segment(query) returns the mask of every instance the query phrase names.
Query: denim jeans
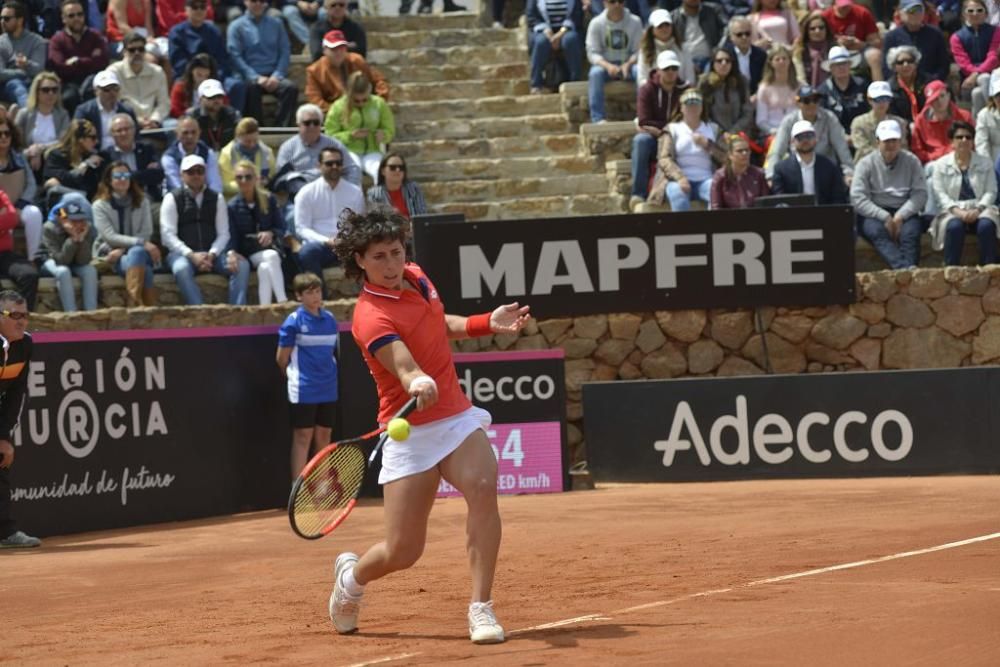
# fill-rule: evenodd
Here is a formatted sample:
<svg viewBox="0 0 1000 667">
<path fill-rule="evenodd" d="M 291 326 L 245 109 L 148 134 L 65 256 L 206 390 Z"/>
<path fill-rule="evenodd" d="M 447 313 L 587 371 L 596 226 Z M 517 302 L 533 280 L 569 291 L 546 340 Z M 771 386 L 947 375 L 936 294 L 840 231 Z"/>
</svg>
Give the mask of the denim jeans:
<svg viewBox="0 0 1000 667">
<path fill-rule="evenodd" d="M 178 252 L 170 252 L 167 259 L 186 305 L 201 305 L 204 300 L 195 279 L 196 270 L 188 258 Z M 233 305 L 245 305 L 247 301 L 247 294 L 250 270 L 249 262 L 244 259 L 240 259 L 236 272 L 231 274 L 226 265 L 226 254 L 216 257 L 212 272 L 229 277 L 229 303 Z"/>
<path fill-rule="evenodd" d="M 649 168 L 656 155 L 658 144 L 658 140 L 646 132 L 640 132 L 633 136 L 631 165 L 632 179 L 632 196 L 638 196 L 644 199 L 648 197 L 649 181 Z"/>
<path fill-rule="evenodd" d="M 233 108 L 241 111 L 245 108 L 247 93 L 246 83 L 243 79 L 237 76 L 227 76 L 222 82 L 225 91 L 229 98 L 230 104 Z"/>
<path fill-rule="evenodd" d="M 954 217 L 946 222 L 944 249 L 945 264 L 949 266 L 960 265 L 963 252 L 965 237 L 967 232 L 974 231 L 979 240 L 979 265 L 995 264 L 997 260 L 997 227 L 990 219 L 980 218 L 974 223 L 968 225 Z"/>
<path fill-rule="evenodd" d="M 324 268 L 335 266 L 339 265 L 339 259 L 332 249 L 326 244 L 315 241 L 310 241 L 303 244 L 298 254 L 300 264 L 301 264 L 303 271 L 313 273 L 319 277 L 322 282 Z M 323 291 L 324 297 L 328 296 L 324 281 L 323 286 Z"/>
<path fill-rule="evenodd" d="M 691 208 L 690 204 L 692 199 L 699 199 L 707 204 L 710 200 L 712 179 L 706 179 L 701 181 L 690 181 L 691 190 L 690 194 L 686 194 L 677 181 L 669 181 L 666 186 L 666 196 L 670 203 L 671 211 L 687 211 Z"/>
<path fill-rule="evenodd" d="M 73 276 L 79 277 L 81 281 L 81 290 L 84 310 L 93 310 L 97 309 L 98 289 L 98 276 L 96 268 L 92 265 L 62 265 L 50 258 L 44 262 L 42 269 L 45 274 L 55 278 L 58 292 L 63 311 L 68 312 L 73 312 L 77 311 L 74 288 L 72 281 Z"/>
<path fill-rule="evenodd" d="M 604 87 L 606 83 L 613 80 L 604 68 L 598 65 L 592 65 L 588 77 L 588 100 L 590 112 L 591 122 L 599 122 L 605 119 L 605 94 Z M 633 65 L 625 71 L 624 79 L 634 82 L 635 66 Z"/>
<path fill-rule="evenodd" d="M 920 236 L 923 229 L 923 224 L 919 216 L 914 215 L 904 221 L 900 233 L 898 242 L 892 239 L 883 221 L 866 217 L 862 221 L 862 236 L 868 240 L 891 269 L 903 269 L 918 265 L 920 254 Z"/>
<path fill-rule="evenodd" d="M 306 19 L 297 5 L 293 3 L 284 6 L 281 10 L 283 16 L 288 25 L 288 29 L 298 42 L 305 45 L 309 45 L 310 29 L 311 25 L 325 13 L 325 8 L 321 8 L 318 14 L 310 19 Z"/>
<path fill-rule="evenodd" d="M 154 277 L 154 266 L 153 261 L 147 250 L 142 246 L 135 245 L 129 248 L 122 256 L 114 267 L 114 271 L 120 276 L 124 277 L 129 269 L 137 267 L 141 267 L 145 269 L 144 280 L 144 287 L 149 288 L 153 287 Z"/>
<path fill-rule="evenodd" d="M 530 46 L 531 78 L 531 87 L 536 88 L 542 87 L 545 67 L 548 63 L 557 53 L 561 53 L 565 59 L 571 82 L 582 80 L 583 44 L 579 34 L 573 30 L 564 34 L 561 40 L 561 48 L 560 52 L 554 52 L 548 38 L 542 33 L 532 33 Z"/>
<path fill-rule="evenodd" d="M 14 77 L 3 84 L 2 95 L 3 100 L 11 103 L 15 103 L 21 108 L 26 108 L 28 100 L 28 86 L 23 79 Z"/>
</svg>

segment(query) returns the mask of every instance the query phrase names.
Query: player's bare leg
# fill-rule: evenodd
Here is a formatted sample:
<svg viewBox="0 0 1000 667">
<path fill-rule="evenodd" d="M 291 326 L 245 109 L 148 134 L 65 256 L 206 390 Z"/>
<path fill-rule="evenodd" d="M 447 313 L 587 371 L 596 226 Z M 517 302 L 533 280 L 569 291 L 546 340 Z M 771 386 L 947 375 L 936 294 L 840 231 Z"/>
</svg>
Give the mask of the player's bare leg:
<svg viewBox="0 0 1000 667">
<path fill-rule="evenodd" d="M 313 447 L 310 454 L 313 455 L 331 443 L 331 427 L 317 425 L 314 427 L 313 438 Z"/>
<path fill-rule="evenodd" d="M 313 439 L 313 427 L 303 428 L 293 429 L 293 441 L 291 449 L 291 477 L 293 482 L 305 466 L 309 458 L 310 450 L 310 446 Z"/>
</svg>

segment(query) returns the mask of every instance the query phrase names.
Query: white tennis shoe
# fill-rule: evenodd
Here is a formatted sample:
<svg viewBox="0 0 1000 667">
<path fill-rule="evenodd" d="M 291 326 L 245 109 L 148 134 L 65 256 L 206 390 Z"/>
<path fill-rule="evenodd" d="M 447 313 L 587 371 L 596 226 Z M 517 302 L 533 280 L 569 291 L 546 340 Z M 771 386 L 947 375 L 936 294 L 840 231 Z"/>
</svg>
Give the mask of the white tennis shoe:
<svg viewBox="0 0 1000 667">
<path fill-rule="evenodd" d="M 474 602 L 470 604 L 468 614 L 470 638 L 473 643 L 480 644 L 490 644 L 501 643 L 505 641 L 504 630 L 497 620 L 493 610 L 493 601 L 486 602 Z"/>
<path fill-rule="evenodd" d="M 345 634 L 354 633 L 357 629 L 357 622 L 362 595 L 353 596 L 348 593 L 341 584 L 341 575 L 346 568 L 355 565 L 359 559 L 355 553 L 345 552 L 337 557 L 334 570 L 335 580 L 334 587 L 329 599 L 329 615 L 338 633 Z"/>
</svg>

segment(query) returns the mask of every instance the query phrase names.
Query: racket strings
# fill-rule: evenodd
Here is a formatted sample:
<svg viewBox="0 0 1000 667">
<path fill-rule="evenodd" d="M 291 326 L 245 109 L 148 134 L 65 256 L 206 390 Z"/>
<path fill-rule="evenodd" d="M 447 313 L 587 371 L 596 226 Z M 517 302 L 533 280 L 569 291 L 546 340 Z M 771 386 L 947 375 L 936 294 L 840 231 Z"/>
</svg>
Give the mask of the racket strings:
<svg viewBox="0 0 1000 667">
<path fill-rule="evenodd" d="M 331 452 L 311 470 L 309 474 L 303 479 L 294 502 L 294 517 L 296 523 L 304 533 L 318 533 L 333 521 L 337 516 L 356 496 L 362 484 L 366 467 L 366 457 L 359 446 L 341 446 Z"/>
</svg>

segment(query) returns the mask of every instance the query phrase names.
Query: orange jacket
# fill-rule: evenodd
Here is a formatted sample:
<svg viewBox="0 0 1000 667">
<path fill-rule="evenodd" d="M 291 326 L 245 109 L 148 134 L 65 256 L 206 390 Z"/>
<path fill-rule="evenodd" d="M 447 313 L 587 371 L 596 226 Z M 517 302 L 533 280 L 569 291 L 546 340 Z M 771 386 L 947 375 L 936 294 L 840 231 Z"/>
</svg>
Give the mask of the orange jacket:
<svg viewBox="0 0 1000 667">
<path fill-rule="evenodd" d="M 388 83 L 380 72 L 375 68 L 370 66 L 360 54 L 348 53 L 342 67 L 336 69 L 325 55 L 307 67 L 305 92 L 307 100 L 321 107 L 324 113 L 328 111 L 333 102 L 344 94 L 344 90 L 348 76 L 355 71 L 363 71 L 373 86 L 373 93 L 388 101 L 390 88 Z"/>
</svg>

